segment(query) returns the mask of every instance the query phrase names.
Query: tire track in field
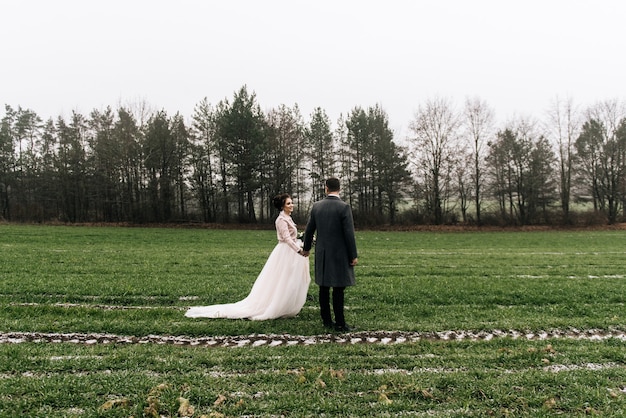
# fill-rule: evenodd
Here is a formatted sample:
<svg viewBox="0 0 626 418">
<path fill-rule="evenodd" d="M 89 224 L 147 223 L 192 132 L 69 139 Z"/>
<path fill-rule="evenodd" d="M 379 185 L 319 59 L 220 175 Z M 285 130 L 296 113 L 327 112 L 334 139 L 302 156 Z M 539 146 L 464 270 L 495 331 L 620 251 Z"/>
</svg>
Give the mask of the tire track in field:
<svg viewBox="0 0 626 418">
<path fill-rule="evenodd" d="M 531 340 L 545 340 L 561 338 L 581 340 L 595 340 L 599 341 L 614 338 L 626 342 L 626 332 L 619 330 L 603 330 L 595 329 L 585 330 L 569 329 L 533 332 L 512 330 L 420 332 L 382 331 L 368 331 L 340 334 L 333 333 L 307 336 L 284 334 L 257 334 L 233 336 L 215 336 L 197 337 L 162 335 L 134 336 L 126 336 L 102 333 L 49 333 L 27 332 L 8 332 L 0 333 L 0 344 L 41 343 L 70 343 L 91 345 L 98 344 L 169 344 L 183 346 L 216 347 L 252 347 L 267 346 L 271 347 L 336 343 L 352 345 L 359 344 L 397 344 L 421 341 L 487 341 L 499 338 L 505 338 Z"/>
<path fill-rule="evenodd" d="M 545 340 L 559 338 L 586 340 L 603 340 L 613 338 L 626 341 L 626 331 L 611 329 L 595 329 L 581 330 L 574 328 L 563 330 L 557 329 L 548 331 L 494 330 L 487 331 L 457 330 L 422 332 L 384 331 L 363 331 L 343 334 L 331 333 L 308 336 L 284 334 L 259 334 L 228 336 L 213 336 L 195 337 L 166 335 L 130 336 L 102 333 L 53 333 L 31 332 L 0 332 L 0 344 L 17 344 L 26 342 L 47 343 L 108 344 L 169 344 L 185 346 L 223 347 L 266 346 L 285 346 L 333 343 L 340 344 L 395 344 L 421 341 L 487 341 L 498 338 L 534 340 Z M 65 308 L 90 308 L 106 310 L 137 310 L 163 309 L 163 306 L 90 304 L 62 302 L 44 305 Z M 44 304 L 11 302 L 11 306 L 39 306 Z M 186 307 L 168 306 L 167 309 L 186 310 Z"/>
</svg>

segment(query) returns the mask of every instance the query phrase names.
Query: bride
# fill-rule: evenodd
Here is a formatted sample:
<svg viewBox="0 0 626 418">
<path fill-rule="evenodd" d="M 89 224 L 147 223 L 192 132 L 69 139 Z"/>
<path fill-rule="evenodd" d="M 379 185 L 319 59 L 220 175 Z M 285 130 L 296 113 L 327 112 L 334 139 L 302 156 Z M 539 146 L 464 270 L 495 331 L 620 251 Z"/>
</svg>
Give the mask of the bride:
<svg viewBox="0 0 626 418">
<path fill-rule="evenodd" d="M 255 282 L 248 296 L 242 300 L 235 303 L 191 307 L 184 316 L 194 318 L 218 318 L 262 320 L 284 317 L 292 317 L 298 314 L 305 303 L 310 281 L 309 257 L 302 256 L 301 241 L 297 239 L 297 228 L 291 217 L 294 205 L 289 194 L 281 194 L 273 198 L 273 204 L 280 212 L 275 222 L 278 243 L 270 255 Z"/>
</svg>

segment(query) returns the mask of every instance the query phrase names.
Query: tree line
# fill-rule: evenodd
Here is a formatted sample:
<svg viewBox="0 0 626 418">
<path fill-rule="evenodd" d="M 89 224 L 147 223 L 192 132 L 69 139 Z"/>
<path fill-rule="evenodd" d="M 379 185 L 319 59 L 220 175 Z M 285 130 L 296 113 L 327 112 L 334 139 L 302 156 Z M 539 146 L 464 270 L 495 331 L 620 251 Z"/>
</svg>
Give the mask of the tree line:
<svg viewBox="0 0 626 418">
<path fill-rule="evenodd" d="M 417 108 L 406 138 L 396 138 L 389 126 L 388 116 L 380 106 L 355 107 L 333 125 L 323 108 L 315 108 L 306 123 L 297 106 L 281 106 L 262 112 L 255 94 L 244 86 L 214 106 L 206 98 L 197 104 L 188 122 L 182 115 L 148 110 L 144 104 L 93 111 L 87 116 L 73 111 L 71 117 L 43 120 L 33 110 L 6 105 L 0 128 L 0 218 L 9 221 L 34 222 L 120 222 L 145 223 L 197 222 L 212 223 L 268 223 L 273 220 L 272 197 L 282 191 L 292 194 L 296 207 L 293 218 L 303 223 L 312 203 L 324 196 L 323 180 L 331 175 L 342 179 L 342 197 L 352 205 L 357 226 L 391 224 L 471 224 L 523 225 L 591 222 L 616 223 L 626 219 L 626 114 L 624 104 L 617 100 L 601 102 L 582 110 L 569 101 L 556 100 L 543 121 L 522 117 L 496 127 L 494 110 L 480 98 L 467 99 L 460 109 L 446 98 L 431 98 Z"/>
</svg>

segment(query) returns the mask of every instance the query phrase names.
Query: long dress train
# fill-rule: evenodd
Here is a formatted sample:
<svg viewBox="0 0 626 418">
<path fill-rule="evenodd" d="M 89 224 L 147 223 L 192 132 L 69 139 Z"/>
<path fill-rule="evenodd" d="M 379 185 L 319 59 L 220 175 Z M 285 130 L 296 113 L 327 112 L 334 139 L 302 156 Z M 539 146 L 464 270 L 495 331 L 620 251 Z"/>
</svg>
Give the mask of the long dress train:
<svg viewBox="0 0 626 418">
<path fill-rule="evenodd" d="M 292 317 L 298 314 L 305 303 L 310 281 L 310 275 L 309 258 L 298 254 L 301 242 L 296 240 L 297 230 L 295 225 L 289 216 L 281 212 L 276 221 L 276 229 L 279 242 L 273 250 L 257 278 L 248 296 L 240 301 L 232 303 L 193 307 L 186 312 L 185 316 L 193 318 L 218 318 L 262 320 L 286 317 Z"/>
</svg>

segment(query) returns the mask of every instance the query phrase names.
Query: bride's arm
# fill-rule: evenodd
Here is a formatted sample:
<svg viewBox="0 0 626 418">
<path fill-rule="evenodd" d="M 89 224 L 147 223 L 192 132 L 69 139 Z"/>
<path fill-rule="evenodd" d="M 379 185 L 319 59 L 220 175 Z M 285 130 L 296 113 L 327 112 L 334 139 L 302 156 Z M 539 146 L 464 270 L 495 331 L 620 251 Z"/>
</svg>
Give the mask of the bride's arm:
<svg viewBox="0 0 626 418">
<path fill-rule="evenodd" d="M 276 227 L 278 236 L 280 242 L 284 242 L 288 244 L 294 251 L 299 252 L 301 248 L 293 237 L 289 229 L 289 225 L 286 219 L 279 219 L 276 223 Z"/>
</svg>

